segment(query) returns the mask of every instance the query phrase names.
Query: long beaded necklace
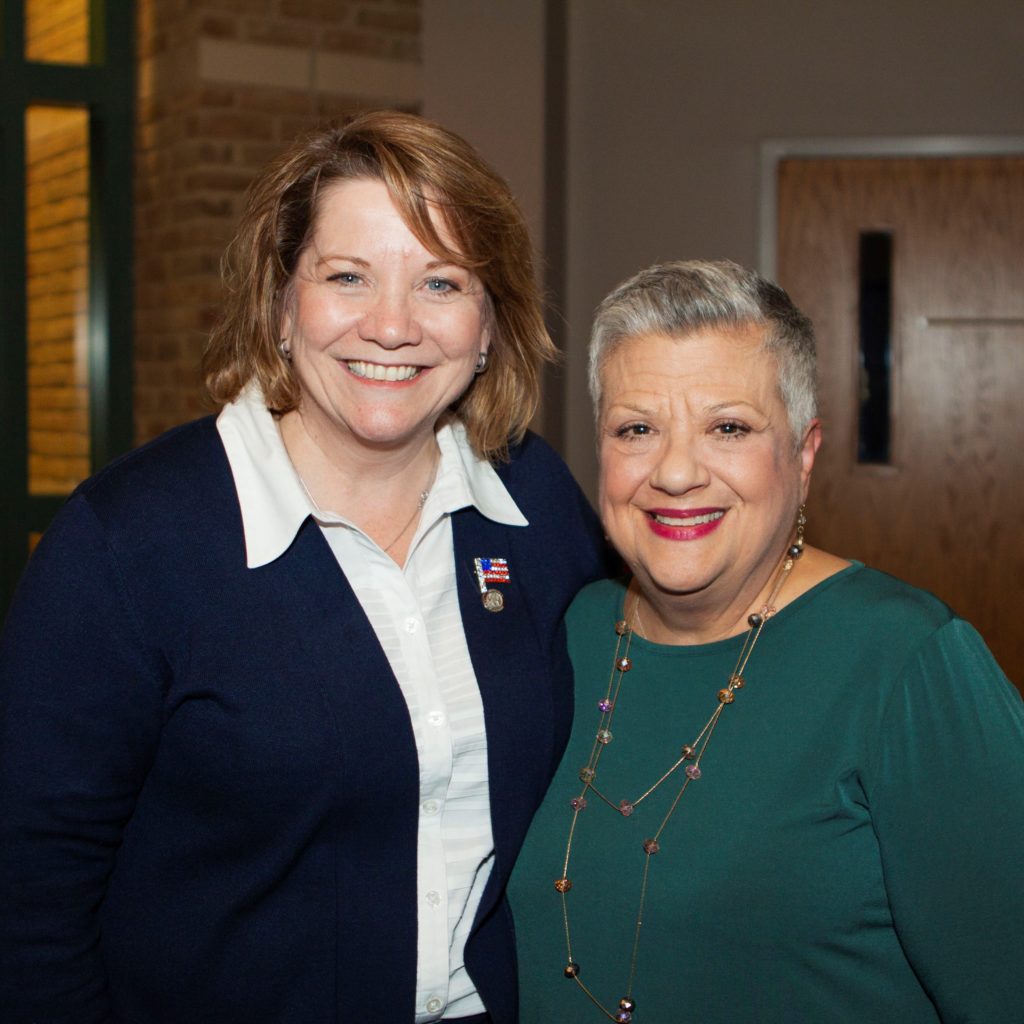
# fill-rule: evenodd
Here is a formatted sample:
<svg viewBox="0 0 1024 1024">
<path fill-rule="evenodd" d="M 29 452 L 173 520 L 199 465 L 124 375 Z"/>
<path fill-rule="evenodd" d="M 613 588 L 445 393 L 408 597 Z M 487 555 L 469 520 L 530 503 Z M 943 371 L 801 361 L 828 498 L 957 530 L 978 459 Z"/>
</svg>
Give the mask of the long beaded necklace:
<svg viewBox="0 0 1024 1024">
<path fill-rule="evenodd" d="M 748 618 L 749 628 L 726 686 L 718 691 L 715 709 L 694 740 L 681 747 L 680 756 L 658 779 L 636 798 L 615 803 L 596 787 L 600 757 L 613 739 L 611 725 L 625 674 L 633 667 L 629 652 L 634 628 L 639 625 L 639 593 L 636 598 L 631 617 L 615 622 L 616 648 L 606 693 L 598 703 L 600 720 L 587 764 L 578 772 L 583 789 L 570 801 L 573 814 L 569 830 L 562 872 L 553 885 L 561 897 L 567 952 L 564 976 L 575 983 L 606 1018 L 619 1024 L 630 1024 L 634 1019 L 636 1004 L 633 994 L 651 861 L 660 851 L 662 834 L 676 811 L 688 787 L 702 777 L 701 762 L 724 709 L 735 701 L 736 692 L 745 686 L 744 672 L 766 622 L 776 613 L 775 602 L 804 546 L 805 507 L 801 504 L 796 521 L 796 534 L 779 568 L 765 604 Z M 609 1009 L 581 977 L 581 965 L 574 955 L 570 923 L 568 894 L 573 887 L 569 871 L 577 825 L 590 793 L 623 817 L 628 816 L 682 767 L 684 775 L 679 789 L 653 835 L 643 840 L 644 863 L 626 990 L 616 1009 Z"/>
</svg>

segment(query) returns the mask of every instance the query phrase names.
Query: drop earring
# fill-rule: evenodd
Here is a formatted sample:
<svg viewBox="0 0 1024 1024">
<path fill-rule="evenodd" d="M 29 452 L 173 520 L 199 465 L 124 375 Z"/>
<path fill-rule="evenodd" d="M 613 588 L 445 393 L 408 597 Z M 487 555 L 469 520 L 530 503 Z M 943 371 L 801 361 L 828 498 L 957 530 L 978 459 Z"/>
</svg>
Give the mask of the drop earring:
<svg viewBox="0 0 1024 1024">
<path fill-rule="evenodd" d="M 802 555 L 804 547 L 804 529 L 807 522 L 806 515 L 806 504 L 801 504 L 798 510 L 796 521 L 796 526 L 794 542 L 789 548 L 787 553 L 790 558 L 798 558 Z"/>
</svg>

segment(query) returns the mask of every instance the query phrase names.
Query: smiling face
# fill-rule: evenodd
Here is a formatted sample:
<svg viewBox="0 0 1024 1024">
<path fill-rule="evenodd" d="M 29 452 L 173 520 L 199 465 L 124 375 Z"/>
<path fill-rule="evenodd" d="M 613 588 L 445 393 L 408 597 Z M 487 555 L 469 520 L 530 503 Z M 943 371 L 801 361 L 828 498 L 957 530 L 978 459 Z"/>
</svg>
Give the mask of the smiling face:
<svg viewBox="0 0 1024 1024">
<path fill-rule="evenodd" d="M 776 358 L 762 350 L 763 330 L 751 328 L 739 331 L 710 330 L 680 339 L 651 334 L 626 340 L 610 353 L 601 370 L 602 400 L 599 415 L 600 507 L 605 529 L 655 609 L 681 605 L 701 608 L 719 618 L 741 620 L 768 582 L 791 537 L 797 508 L 805 497 L 821 429 L 815 420 L 796 452 L 786 409 L 779 391 Z"/>
<path fill-rule="evenodd" d="M 298 411 L 305 431 L 325 448 L 353 444 L 364 450 L 415 447 L 431 435 L 440 416 L 469 387 L 479 355 L 489 347 L 485 291 L 475 273 L 439 259 L 424 247 L 401 219 L 383 182 L 357 178 L 329 186 L 321 197 L 313 237 L 299 259 L 281 332 L 291 350 L 292 368 L 301 385 L 302 396 Z M 445 244 L 451 241 L 439 216 L 434 221 Z"/>
</svg>

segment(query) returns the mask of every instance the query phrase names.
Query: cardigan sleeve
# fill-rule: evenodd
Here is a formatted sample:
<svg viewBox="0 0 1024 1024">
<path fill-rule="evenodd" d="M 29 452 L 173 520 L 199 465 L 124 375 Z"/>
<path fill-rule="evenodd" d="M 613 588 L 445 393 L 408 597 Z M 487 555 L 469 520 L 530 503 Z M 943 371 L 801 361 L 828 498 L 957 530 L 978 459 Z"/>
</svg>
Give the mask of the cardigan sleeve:
<svg viewBox="0 0 1024 1024">
<path fill-rule="evenodd" d="M 873 782 L 868 798 L 881 852 L 886 887 L 894 925 L 908 959 L 943 1021 L 965 1024 L 1020 1024 L 1024 1010 L 1024 975 L 1020 972 L 1024 945 L 1024 886 L 1019 878 L 1024 858 L 1024 703 L 999 668 L 974 628 L 955 618 L 929 637 L 908 663 L 897 682 L 883 720 Z"/>
<path fill-rule="evenodd" d="M 123 833 L 153 756 L 160 730 L 163 659 L 141 641 L 129 594 L 110 545 L 85 496 L 80 493 L 70 500 L 43 538 L 17 591 L 0 643 L 0 987 L 0 1017 L 9 1024 L 31 1021 L 90 1023 L 111 1019 L 99 945 L 98 913 Z"/>
</svg>

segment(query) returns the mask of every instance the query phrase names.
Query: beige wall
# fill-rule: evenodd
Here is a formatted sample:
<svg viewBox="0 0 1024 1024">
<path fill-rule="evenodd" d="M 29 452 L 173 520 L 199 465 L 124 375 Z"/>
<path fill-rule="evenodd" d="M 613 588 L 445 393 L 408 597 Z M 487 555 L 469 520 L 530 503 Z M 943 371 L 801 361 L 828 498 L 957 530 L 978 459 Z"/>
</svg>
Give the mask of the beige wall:
<svg viewBox="0 0 1024 1024">
<path fill-rule="evenodd" d="M 466 136 L 511 184 L 528 222 L 539 252 L 543 253 L 544 177 L 544 4 L 538 0 L 483 2 L 479 0 L 422 0 L 423 114 Z"/>
<path fill-rule="evenodd" d="M 863 0 L 855 4 L 809 0 L 725 0 L 712 4 L 650 0 L 570 0 L 569 269 L 569 329 L 568 455 L 575 472 L 591 487 L 594 474 L 589 408 L 584 385 L 584 347 L 592 308 L 612 285 L 645 264 L 665 258 L 728 257 L 753 265 L 757 257 L 759 145 L 768 138 L 1024 134 L 1024 5 L 1017 0 Z"/>
</svg>

